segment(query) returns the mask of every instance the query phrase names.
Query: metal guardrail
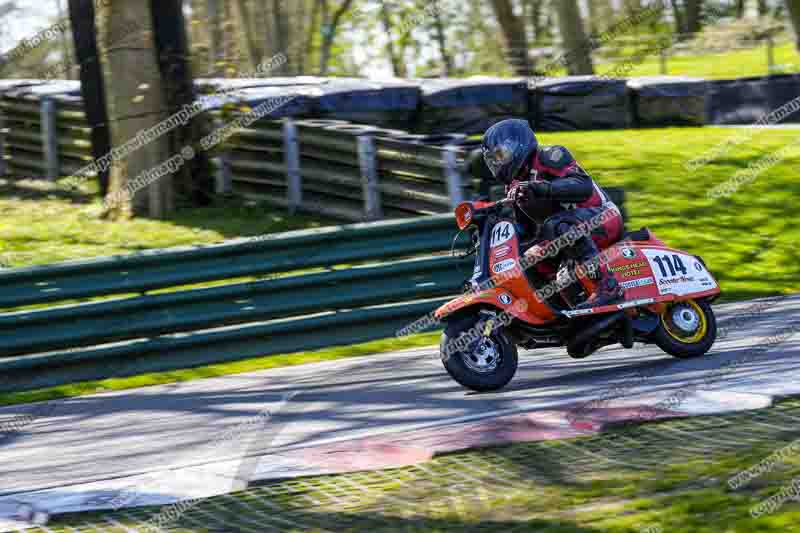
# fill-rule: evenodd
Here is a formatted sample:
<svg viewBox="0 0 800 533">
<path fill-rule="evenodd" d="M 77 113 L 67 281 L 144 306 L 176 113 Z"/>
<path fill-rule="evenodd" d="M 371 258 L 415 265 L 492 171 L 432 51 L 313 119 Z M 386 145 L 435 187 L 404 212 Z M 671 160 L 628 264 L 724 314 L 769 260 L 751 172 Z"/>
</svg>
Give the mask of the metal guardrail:
<svg viewBox="0 0 800 533">
<path fill-rule="evenodd" d="M 71 175 L 92 161 L 91 144 L 91 130 L 88 125 L 80 98 L 66 94 L 39 95 L 13 90 L 0 94 L 0 113 L 3 117 L 3 145 L 4 173 L 22 177 L 44 177 L 51 180 Z"/>
<path fill-rule="evenodd" d="M 184 247 L 0 271 L 0 333 L 0 391 L 19 391 L 109 377 L 117 377 L 367 341 L 393 336 L 399 329 L 436 308 L 457 293 L 471 273 L 472 260 L 445 255 L 452 247 L 464 248 L 467 238 L 457 239 L 453 215 L 438 215 L 299 231 L 196 247 Z M 608 191 L 621 204 L 624 199 L 621 189 Z M 214 283 L 199 289 L 186 285 Z"/>
<path fill-rule="evenodd" d="M 465 161 L 467 149 L 441 145 L 466 140 L 465 135 L 427 136 L 334 120 L 312 119 L 301 120 L 264 118 L 237 133 L 214 151 L 212 162 L 217 172 L 217 192 L 223 194 L 237 193 L 295 211 L 302 210 L 348 221 L 364 221 L 450 212 L 456 201 L 464 196 L 463 188 L 469 186 Z M 71 87 L 44 83 L 33 88 L 27 86 L 0 93 L 0 116 L 3 122 L 0 142 L 4 165 L 2 174 L 17 177 L 42 177 L 52 180 L 72 175 L 92 161 L 91 132 L 79 97 L 67 92 Z M 208 113 L 214 128 L 220 127 L 247 109 L 246 105 L 229 103 Z"/>
<path fill-rule="evenodd" d="M 116 256 L 0 271 L 0 309 L 119 294 L 145 293 L 177 286 L 252 276 L 260 276 L 333 265 L 405 257 L 448 250 L 456 230 L 451 214 L 428 217 L 298 231 L 266 236 L 262 238 L 233 240 L 221 244 L 148 251 L 122 256 Z"/>
<path fill-rule="evenodd" d="M 400 130 L 390 130 L 332 120 L 273 120 L 265 119 L 238 133 L 217 153 L 218 190 L 232 192 L 251 197 L 294 211 L 298 210 L 317 213 L 351 221 L 364 221 L 448 212 L 465 196 L 464 188 L 469 186 L 466 162 L 468 151 L 455 144 L 438 145 L 426 144 L 434 141 L 455 143 L 466 139 L 464 135 L 438 136 L 416 136 Z M 224 123 L 225 112 L 218 112 L 214 120 L 218 124 Z"/>
<path fill-rule="evenodd" d="M 93 379 L 180 368 L 255 356 L 291 352 L 388 337 L 407 323 L 426 313 L 457 292 L 470 271 L 471 260 L 429 254 L 449 250 L 456 232 L 452 215 L 435 216 L 292 232 L 258 240 L 244 240 L 203 247 L 160 250 L 123 256 L 0 271 L 0 307 L 35 305 L 45 308 L 0 312 L 0 391 L 16 391 Z M 188 284 L 223 281 L 229 284 L 204 288 L 180 289 Z M 281 274 L 272 279 L 241 282 L 241 277 Z M 328 267 L 326 272 L 285 274 L 295 270 Z M 77 299 L 95 300 L 52 307 L 48 304 Z M 348 266 L 377 259 L 379 264 Z M 168 289 L 172 292 L 143 293 Z"/>
</svg>

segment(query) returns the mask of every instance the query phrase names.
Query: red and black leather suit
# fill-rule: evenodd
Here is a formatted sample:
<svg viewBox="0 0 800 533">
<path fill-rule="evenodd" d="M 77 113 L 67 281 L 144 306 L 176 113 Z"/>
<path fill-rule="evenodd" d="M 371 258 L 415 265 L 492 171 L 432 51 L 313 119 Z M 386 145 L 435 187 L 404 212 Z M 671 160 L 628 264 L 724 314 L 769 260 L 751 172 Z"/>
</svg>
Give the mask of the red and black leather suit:
<svg viewBox="0 0 800 533">
<path fill-rule="evenodd" d="M 507 186 L 507 194 L 516 188 L 522 180 L 530 182 L 528 189 L 517 196 L 517 221 L 523 224 L 527 241 L 535 237 L 536 244 L 527 252 L 528 256 L 542 256 L 550 241 L 555 241 L 581 224 L 591 229 L 590 238 L 583 236 L 575 240 L 573 245 L 563 248 L 559 254 L 560 258 L 571 259 L 584 264 L 596 257 L 600 252 L 622 238 L 623 220 L 619 210 L 606 193 L 577 162 L 569 151 L 564 146 L 538 146 L 512 183 Z M 553 265 L 541 260 L 535 267 L 544 274 L 552 274 Z M 597 280 L 613 279 L 606 270 L 604 263 L 600 262 Z M 601 218 L 605 221 L 599 225 L 588 224 L 606 210 L 610 210 Z M 617 291 L 617 287 L 603 287 L 608 291 Z"/>
</svg>

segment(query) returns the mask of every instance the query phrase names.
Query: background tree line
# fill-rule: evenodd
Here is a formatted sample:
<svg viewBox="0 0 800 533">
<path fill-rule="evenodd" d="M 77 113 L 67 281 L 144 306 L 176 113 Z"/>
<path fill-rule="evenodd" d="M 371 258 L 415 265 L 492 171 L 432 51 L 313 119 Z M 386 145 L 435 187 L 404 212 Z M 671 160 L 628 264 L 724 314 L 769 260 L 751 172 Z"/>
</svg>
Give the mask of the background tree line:
<svg viewBox="0 0 800 533">
<path fill-rule="evenodd" d="M 579 50 L 590 36 L 599 35 L 616 22 L 654 5 L 662 6 L 658 16 L 634 29 L 630 36 L 670 33 L 688 37 L 718 20 L 770 16 L 790 26 L 800 27 L 800 0 L 183 0 L 191 45 L 193 70 L 197 76 L 234 77 L 255 73 L 257 66 L 278 54 L 286 54 L 288 61 L 267 73 L 273 76 L 364 76 L 378 71 L 400 77 L 423 77 L 483 75 L 531 75 L 541 71 L 543 65 L 559 54 L 557 50 Z M 23 60 L 10 64 L 0 61 L 0 74 L 4 77 L 42 77 L 58 71 L 65 78 L 75 78 L 69 35 L 36 46 Z M 0 40 L 18 13 L 26 9 L 20 0 L 0 2 Z M 571 74 L 594 73 L 592 49 L 583 54 L 573 53 L 566 70 Z M 58 10 L 60 20 L 66 18 L 65 0 L 49 0 Z M 60 61 L 65 68 L 52 69 Z"/>
</svg>

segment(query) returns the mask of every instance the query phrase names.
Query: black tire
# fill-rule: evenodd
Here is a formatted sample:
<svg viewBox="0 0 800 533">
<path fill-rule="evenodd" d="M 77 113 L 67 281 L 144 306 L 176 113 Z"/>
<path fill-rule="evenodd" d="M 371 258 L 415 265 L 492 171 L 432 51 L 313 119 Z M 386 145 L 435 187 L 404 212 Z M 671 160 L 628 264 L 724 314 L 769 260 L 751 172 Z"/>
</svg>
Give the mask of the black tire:
<svg viewBox="0 0 800 533">
<path fill-rule="evenodd" d="M 717 327 L 715 315 L 709 303 L 704 300 L 690 300 L 686 302 L 678 302 L 669 307 L 662 315 L 658 326 L 653 334 L 653 340 L 663 351 L 677 358 L 694 358 L 699 357 L 707 353 L 715 342 L 717 334 Z M 669 315 L 674 311 L 676 306 L 684 305 L 693 308 L 698 314 L 702 313 L 705 326 L 705 330 L 699 338 L 689 338 L 684 342 L 669 332 L 670 326 L 664 322 L 670 320 Z"/>
<path fill-rule="evenodd" d="M 517 348 L 503 327 L 495 329 L 489 337 L 498 355 L 495 368 L 482 372 L 474 371 L 465 361 L 464 357 L 472 357 L 478 341 L 471 342 L 468 349 L 463 352 L 450 347 L 455 347 L 455 340 L 468 334 L 470 330 L 477 331 L 482 330 L 483 320 L 477 316 L 459 321 L 448 325 L 442 335 L 440 345 L 440 353 L 445 369 L 454 380 L 466 388 L 479 392 L 493 391 L 501 389 L 512 379 L 516 372 L 518 364 Z"/>
</svg>

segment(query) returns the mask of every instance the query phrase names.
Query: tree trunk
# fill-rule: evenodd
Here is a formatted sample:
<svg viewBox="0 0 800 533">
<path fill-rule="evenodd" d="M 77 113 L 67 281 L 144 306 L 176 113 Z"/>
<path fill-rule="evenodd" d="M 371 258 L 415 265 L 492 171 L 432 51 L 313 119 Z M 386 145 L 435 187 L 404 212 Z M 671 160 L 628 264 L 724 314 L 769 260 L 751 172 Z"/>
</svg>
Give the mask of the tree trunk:
<svg viewBox="0 0 800 533">
<path fill-rule="evenodd" d="M 240 46 L 237 29 L 236 18 L 234 14 L 231 2 L 227 1 L 222 1 L 223 13 L 224 45 L 225 65 L 225 77 L 232 78 L 238 76 L 239 66 L 241 61 Z"/>
<path fill-rule="evenodd" d="M 322 6 L 324 0 L 314 0 L 313 7 L 309 18 L 305 54 L 308 62 L 312 62 L 314 48 L 315 38 L 320 28 L 320 17 Z"/>
<path fill-rule="evenodd" d="M 345 0 L 334 13 L 333 17 L 329 20 L 327 20 L 328 11 L 327 6 L 327 0 L 324 1 L 323 8 L 323 35 L 321 47 L 320 76 L 325 76 L 327 75 L 333 41 L 341 18 L 350 7 L 353 0 Z"/>
<path fill-rule="evenodd" d="M 613 23 L 614 15 L 614 10 L 610 0 L 588 0 L 589 14 L 589 22 L 588 26 L 590 33 L 599 33 L 605 30 Z"/>
<path fill-rule="evenodd" d="M 623 0 L 623 4 L 625 9 L 628 13 L 635 13 L 642 9 L 642 4 L 641 0 Z"/>
<path fill-rule="evenodd" d="M 66 79 L 70 80 L 73 78 L 72 73 L 72 56 L 66 30 L 65 32 L 61 32 L 61 41 L 63 58 L 62 59 Z M 58 19 L 62 21 L 66 19 L 62 4 L 62 0 L 55 0 L 58 14 Z"/>
<path fill-rule="evenodd" d="M 385 0 L 381 0 L 380 7 L 380 19 L 387 37 L 386 50 L 391 62 L 394 77 L 406 77 L 405 63 L 403 59 L 397 52 L 395 48 L 396 37 L 393 34 L 393 26 L 390 13 L 389 8 Z"/>
<path fill-rule="evenodd" d="M 521 76 L 529 76 L 531 73 L 531 64 L 528 53 L 529 52 L 524 23 L 520 18 L 514 14 L 512 5 L 510 0 L 492 0 L 492 6 L 498 22 L 501 27 L 504 36 L 508 54 L 509 61 L 515 74 Z"/>
<path fill-rule="evenodd" d="M 580 14 L 576 0 L 559 0 L 557 3 L 559 28 L 565 52 L 569 60 L 566 66 L 569 75 L 592 75 L 594 72 L 591 55 L 591 51 L 587 45 L 587 41 Z"/>
<path fill-rule="evenodd" d="M 271 58 L 280 52 L 285 54 L 287 50 L 279 48 L 278 35 L 278 25 L 277 17 L 282 15 L 274 11 L 275 6 L 270 0 L 262 0 L 256 3 L 257 23 L 261 33 L 264 53 L 263 58 Z M 286 74 L 287 64 L 281 64 L 274 69 L 270 74 L 274 75 Z M 287 59 L 290 59 L 287 53 Z"/>
<path fill-rule="evenodd" d="M 443 74 L 446 78 L 452 76 L 453 72 L 453 60 L 448 50 L 447 46 L 444 21 L 442 20 L 441 5 L 439 0 L 430 0 L 433 7 L 433 22 L 436 34 L 436 38 L 443 63 Z"/>
<path fill-rule="evenodd" d="M 290 28 L 288 18 L 288 13 L 284 8 L 284 3 L 280 0 L 272 0 L 272 15 L 275 27 L 275 42 L 277 50 L 288 55 L 289 35 Z M 288 65 L 284 65 L 286 74 L 292 68 Z"/>
<path fill-rule="evenodd" d="M 744 17 L 745 9 L 745 0 L 736 0 L 736 14 L 737 18 L 741 18 L 740 19 Z"/>
<path fill-rule="evenodd" d="M 251 16 L 247 5 L 246 0 L 236 0 L 233 3 L 234 11 L 236 18 L 236 24 L 244 41 L 248 64 L 250 71 L 254 70 L 260 61 L 259 49 L 253 32 L 251 26 Z"/>
<path fill-rule="evenodd" d="M 795 44 L 796 48 L 800 53 L 800 0 L 786 0 L 786 4 L 789 11 L 791 21 L 793 25 L 795 37 Z"/>
<path fill-rule="evenodd" d="M 91 129 L 91 146 L 93 159 L 98 160 L 105 156 L 111 149 L 105 91 L 97 43 L 98 34 L 95 21 L 94 0 L 69 0 L 69 12 L 74 48 L 78 65 L 81 93 L 84 103 L 84 110 L 88 124 Z M 97 176 L 101 198 L 105 198 L 109 189 L 109 169 L 98 170 Z"/>
<path fill-rule="evenodd" d="M 196 95 L 190 59 L 190 49 L 181 0 L 150 0 L 152 33 L 155 42 L 159 69 L 168 116 L 176 116 L 181 110 L 190 109 L 196 100 Z M 207 154 L 201 150 L 184 159 L 182 166 L 171 173 L 174 195 L 179 196 L 191 205 L 206 205 L 210 199 L 214 189 Z M 170 156 L 189 152 L 183 149 L 193 148 L 201 136 L 200 121 L 196 116 L 167 133 Z"/>
<path fill-rule="evenodd" d="M 107 5 L 98 2 L 97 20 L 98 44 L 102 65 L 112 147 L 118 148 L 137 136 L 139 132 L 154 127 L 164 118 L 164 95 L 152 32 L 149 27 L 151 16 L 150 4 L 141 0 L 115 0 Z M 134 213 L 162 217 L 173 210 L 171 178 L 166 176 L 140 189 L 134 181 L 163 163 L 168 157 L 168 138 L 162 135 L 112 163 L 110 174 L 110 191 L 105 204 L 107 215 L 124 217 Z M 142 21 L 146 21 L 144 29 L 132 33 L 130 27 L 141 27 Z M 124 32 L 128 35 L 123 40 L 119 36 Z"/>
<path fill-rule="evenodd" d="M 587 25 L 589 33 L 592 34 L 596 33 L 600 31 L 600 18 L 598 12 L 598 7 L 596 0 L 587 0 L 588 10 L 588 18 Z"/>
<path fill-rule="evenodd" d="M 223 13 L 220 4 L 220 0 L 207 0 L 207 7 L 209 39 L 209 55 L 208 59 L 209 65 L 208 72 L 211 77 L 222 77 L 224 70 L 225 57 L 224 50 Z"/>
<path fill-rule="evenodd" d="M 542 18 L 542 10 L 544 6 L 544 0 L 530 0 L 529 4 L 530 6 L 530 16 L 534 38 L 534 42 L 542 40 L 545 36 L 543 31 Z"/>
<path fill-rule="evenodd" d="M 673 12 L 673 17 L 675 21 L 675 33 L 682 34 L 687 32 L 686 23 L 682 9 L 677 0 L 671 0 L 671 4 Z"/>
<path fill-rule="evenodd" d="M 306 14 L 309 11 L 306 0 L 292 0 L 289 4 L 289 10 L 288 21 L 290 29 L 288 35 L 289 36 L 286 54 L 289 59 L 288 63 L 291 67 L 291 74 L 294 76 L 302 75 L 305 71 L 306 67 L 306 57 L 303 37 L 309 29 L 305 26 Z"/>
<path fill-rule="evenodd" d="M 702 6 L 702 0 L 686 0 L 686 27 L 687 33 L 693 34 L 700 31 L 700 18 Z"/>
</svg>

